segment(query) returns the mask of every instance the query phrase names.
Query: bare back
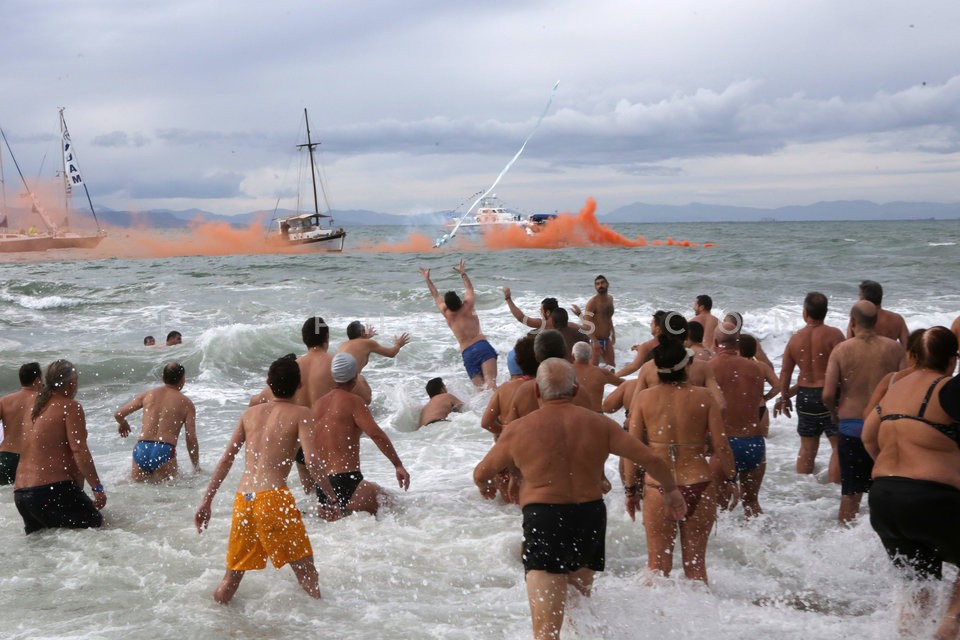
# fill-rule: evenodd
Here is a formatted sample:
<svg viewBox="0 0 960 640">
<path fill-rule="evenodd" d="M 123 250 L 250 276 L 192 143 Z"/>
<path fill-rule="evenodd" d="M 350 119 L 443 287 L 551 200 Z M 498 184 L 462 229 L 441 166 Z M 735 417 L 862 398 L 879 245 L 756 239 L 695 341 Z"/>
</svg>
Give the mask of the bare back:
<svg viewBox="0 0 960 640">
<path fill-rule="evenodd" d="M 336 386 L 333 380 L 331 372 L 331 362 L 334 356 L 325 350 L 317 349 L 312 349 L 297 359 L 301 374 L 301 387 L 297 389 L 293 399 L 296 404 L 306 407 L 312 407 L 315 402 Z"/>
<path fill-rule="evenodd" d="M 832 390 L 828 388 L 834 383 L 839 384 L 839 396 L 837 412 L 840 419 L 862 419 L 868 401 L 880 380 L 887 374 L 899 370 L 903 355 L 903 350 L 897 342 L 889 338 L 871 332 L 864 335 L 858 335 L 839 344 L 830 355 L 825 382 L 824 394 L 828 397 Z"/>
<path fill-rule="evenodd" d="M 86 451 L 86 441 L 87 433 L 83 408 L 77 401 L 58 395 L 53 395 L 37 418 L 31 421 L 28 413 L 20 441 L 20 459 L 14 489 L 34 487 L 69 480 L 83 486 L 83 476 L 74 457 L 74 447 L 82 443 L 82 450 Z"/>
<path fill-rule="evenodd" d="M 452 311 L 443 304 L 441 308 L 442 313 L 457 341 L 461 351 L 486 337 L 481 333 L 480 321 L 475 309 L 474 300 L 468 297 L 457 311 Z"/>
<path fill-rule="evenodd" d="M 725 401 L 724 428 L 728 437 L 763 436 L 763 429 L 759 423 L 759 409 L 764 401 L 764 375 L 754 362 L 738 355 L 721 350 L 707 363 L 712 369 Z"/>
<path fill-rule="evenodd" d="M 8 452 L 17 453 L 20 449 L 20 441 L 25 421 L 28 421 L 38 392 L 28 388 L 21 388 L 20 390 L 0 398 L 0 420 L 3 424 L 3 440 L 0 444 L 0 452 Z"/>
<path fill-rule="evenodd" d="M 298 446 L 301 427 L 312 427 L 313 418 L 310 410 L 288 401 L 276 400 L 248 408 L 241 417 L 239 426 L 243 431 L 245 446 L 245 466 L 237 491 L 241 493 L 264 491 L 285 486 Z"/>
<path fill-rule="evenodd" d="M 452 394 L 448 393 L 440 393 L 429 399 L 427 403 L 421 410 L 418 423 L 420 427 L 435 422 L 445 420 L 452 411 L 458 411 L 462 405 L 462 401 Z"/>
<path fill-rule="evenodd" d="M 149 391 L 142 395 L 142 404 L 143 414 L 140 440 L 153 441 L 176 445 L 182 428 L 188 421 L 192 422 L 195 418 L 195 408 L 193 403 L 181 392 L 173 386 L 165 385 Z"/>
<path fill-rule="evenodd" d="M 703 344 L 706 349 L 712 350 L 715 343 L 715 333 L 719 322 L 717 318 L 708 311 L 703 311 L 689 320 L 695 321 L 701 324 L 704 329 L 704 335 Z"/>
<path fill-rule="evenodd" d="M 579 389 L 573 399 L 573 403 L 596 412 L 602 412 L 603 393 L 606 385 L 617 386 L 622 383 L 622 379 L 616 376 L 608 370 L 590 363 L 576 362 L 572 365 L 576 376 Z"/>
<path fill-rule="evenodd" d="M 818 324 L 809 324 L 797 331 L 790 339 L 785 349 L 782 361 L 782 371 L 792 372 L 794 366 L 799 368 L 797 384 L 802 387 L 823 388 L 829 356 L 837 345 L 844 341 L 843 333 L 837 328 L 820 323 Z M 789 388 L 790 379 L 785 382 Z M 785 383 L 781 378 L 781 384 Z"/>
</svg>

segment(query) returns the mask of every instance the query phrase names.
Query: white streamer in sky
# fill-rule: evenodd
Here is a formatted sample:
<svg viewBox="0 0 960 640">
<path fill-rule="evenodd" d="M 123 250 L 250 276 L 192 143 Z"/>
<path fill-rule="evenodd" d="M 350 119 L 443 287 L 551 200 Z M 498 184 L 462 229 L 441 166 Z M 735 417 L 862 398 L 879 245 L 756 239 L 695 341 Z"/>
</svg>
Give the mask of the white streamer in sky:
<svg viewBox="0 0 960 640">
<path fill-rule="evenodd" d="M 520 148 L 512 158 L 506 165 L 488 189 L 484 191 L 462 215 L 458 220 L 453 229 L 436 240 L 434 247 L 438 248 L 451 239 L 452 239 L 468 214 L 476 207 L 479 202 L 495 189 L 499 182 L 520 156 L 524 150 L 526 145 L 539 127 L 547 114 L 551 106 L 559 84 L 559 79 L 554 85 L 547 103 L 543 111 L 540 115 L 535 126 L 524 140 Z"/>
</svg>

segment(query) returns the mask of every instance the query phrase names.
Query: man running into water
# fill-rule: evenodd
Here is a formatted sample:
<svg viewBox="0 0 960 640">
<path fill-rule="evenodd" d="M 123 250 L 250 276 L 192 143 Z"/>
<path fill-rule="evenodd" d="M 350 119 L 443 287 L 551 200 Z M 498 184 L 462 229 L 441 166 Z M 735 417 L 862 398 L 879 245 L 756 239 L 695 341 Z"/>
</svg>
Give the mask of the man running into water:
<svg viewBox="0 0 960 640">
<path fill-rule="evenodd" d="M 869 301 L 877 307 L 877 317 L 875 331 L 878 335 L 887 337 L 896 341 L 905 349 L 908 341 L 909 331 L 905 321 L 901 315 L 882 308 L 883 288 L 879 283 L 871 280 L 863 280 L 859 286 L 859 299 Z M 852 322 L 847 327 L 847 338 L 853 337 Z"/>
<path fill-rule="evenodd" d="M 445 421 L 451 412 L 460 412 L 463 408 L 463 403 L 459 398 L 448 392 L 442 378 L 436 377 L 428 381 L 426 385 L 426 391 L 429 397 L 429 401 L 421 410 L 417 428 L 438 422 Z"/>
<path fill-rule="evenodd" d="M 796 462 L 796 473 L 813 474 L 821 436 L 825 434 L 832 448 L 828 469 L 829 481 L 840 483 L 840 474 L 836 452 L 838 431 L 830 411 L 822 402 L 823 389 L 828 360 L 834 348 L 845 340 L 840 329 L 826 325 L 824 321 L 828 308 L 827 296 L 819 292 L 809 292 L 804 299 L 802 315 L 806 325 L 790 338 L 783 353 L 780 375 L 780 398 L 774 405 L 774 417 L 781 412 L 790 417 L 792 407 L 790 397 L 791 380 L 794 368 L 798 366 L 797 397 L 798 433 L 800 437 L 800 447 Z"/>
<path fill-rule="evenodd" d="M 371 354 L 375 354 L 390 358 L 395 358 L 403 346 L 409 342 L 409 336 L 406 332 L 395 337 L 393 347 L 385 347 L 373 339 L 376 334 L 376 330 L 369 326 L 365 327 L 359 320 L 354 320 L 347 327 L 347 342 L 341 344 L 337 351 L 339 353 L 350 353 L 356 359 L 358 366 L 358 372 L 362 372 L 368 361 Z M 358 375 L 357 389 L 354 391 L 363 397 L 372 396 L 372 392 L 364 376 Z"/>
<path fill-rule="evenodd" d="M 712 300 L 710 296 L 705 294 L 701 294 L 696 297 L 693 305 L 693 309 L 695 314 L 689 321 L 695 321 L 699 323 L 703 326 L 703 334 L 704 338 L 703 343 L 705 349 L 712 351 L 715 343 L 716 330 L 719 323 L 718 318 L 711 313 L 712 307 Z M 738 332 L 742 327 L 736 327 Z"/>
<path fill-rule="evenodd" d="M 0 398 L 0 420 L 3 426 L 0 434 L 0 485 L 14 484 L 20 456 L 19 447 L 24 423 L 32 410 L 38 393 L 42 386 L 42 372 L 39 362 L 23 364 L 19 370 L 20 390 Z"/>
<path fill-rule="evenodd" d="M 583 332 L 588 334 L 595 349 L 592 362 L 597 365 L 601 359 L 609 367 L 615 367 L 614 347 L 615 343 L 615 331 L 612 318 L 615 311 L 613 297 L 608 294 L 609 282 L 603 275 L 598 275 L 595 279 L 594 283 L 596 294 L 587 301 L 583 314 L 581 325 Z M 575 304 L 570 307 L 576 316 L 581 316 L 581 311 Z"/>
<path fill-rule="evenodd" d="M 398 484 L 405 491 L 409 488 L 410 477 L 403 465 L 390 439 L 377 424 L 368 408 L 352 390 L 356 382 L 357 368 L 355 359 L 349 354 L 341 353 L 333 357 L 331 371 L 335 387 L 315 403 L 312 409 L 317 422 L 314 440 L 318 454 L 323 461 L 332 492 L 325 489 L 317 492 L 321 516 L 328 520 L 359 511 L 377 514 L 381 496 L 387 494 L 381 486 L 364 479 L 360 467 L 360 436 L 366 434 L 394 466 Z"/>
<path fill-rule="evenodd" d="M 465 368 L 471 380 L 477 388 L 495 389 L 497 377 L 497 353 L 487 341 L 480 328 L 480 322 L 475 309 L 475 294 L 473 286 L 465 271 L 465 263 L 462 259 L 454 269 L 460 274 L 465 286 L 465 294 L 462 300 L 454 291 L 448 291 L 442 298 L 430 278 L 430 269 L 420 268 L 419 273 L 423 276 L 436 304 L 458 342 Z"/>
<path fill-rule="evenodd" d="M 268 556 L 276 569 L 289 563 L 305 593 L 316 599 L 321 597 L 311 546 L 296 502 L 286 484 L 298 442 L 302 443 L 310 474 L 327 488 L 322 465 L 313 448 L 315 424 L 310 410 L 295 403 L 292 398 L 301 384 L 300 370 L 294 358 L 281 358 L 271 364 L 266 381 L 272 392 L 271 400 L 249 407 L 243 414 L 223 455 L 217 465 L 195 515 L 195 524 L 199 534 L 206 529 L 210 521 L 212 500 L 230 470 L 237 455 L 245 448 L 244 469 L 233 502 L 233 517 L 227 551 L 226 573 L 212 595 L 219 604 L 227 604 L 236 592 L 246 571 L 265 569 Z"/>
<path fill-rule="evenodd" d="M 141 394 L 118 409 L 114 416 L 119 425 L 119 435 L 125 439 L 132 430 L 125 417 L 137 411 L 143 409 L 142 432 L 132 454 L 131 480 L 138 482 L 167 480 L 177 475 L 178 469 L 175 449 L 181 429 L 184 430 L 188 453 L 195 472 L 200 472 L 198 443 L 195 420 L 195 406 L 181 391 L 185 383 L 185 368 L 177 362 L 170 362 L 164 366 L 162 374 L 163 385 Z"/>
<path fill-rule="evenodd" d="M 87 443 L 87 430 L 83 407 L 74 399 L 78 388 L 78 374 L 73 364 L 66 360 L 57 360 L 48 367 L 30 416 L 32 422 L 21 436 L 19 465 L 14 486 L 14 502 L 24 522 L 25 533 L 29 534 L 44 528 L 96 528 L 102 525 L 103 520 L 99 510 L 106 506 L 107 498 Z M 92 488 L 93 500 L 83 491 L 84 481 Z"/>
</svg>

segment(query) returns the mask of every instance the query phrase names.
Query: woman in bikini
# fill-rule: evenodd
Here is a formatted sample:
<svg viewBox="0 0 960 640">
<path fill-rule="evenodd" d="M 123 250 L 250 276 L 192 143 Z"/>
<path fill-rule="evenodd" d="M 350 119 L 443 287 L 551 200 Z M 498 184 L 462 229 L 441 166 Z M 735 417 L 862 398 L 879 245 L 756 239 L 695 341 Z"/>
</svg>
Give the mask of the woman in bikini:
<svg viewBox="0 0 960 640">
<path fill-rule="evenodd" d="M 630 463 L 625 470 L 627 511 L 632 518 L 641 501 L 648 548 L 648 567 L 666 576 L 672 570 L 674 542 L 679 528 L 684 574 L 690 579 L 708 582 L 705 558 L 708 537 L 715 521 L 718 504 L 725 508 L 733 507 L 736 501 L 734 460 L 723 426 L 719 405 L 707 389 L 687 383 L 687 369 L 694 355 L 678 341 L 662 335 L 653 353 L 660 384 L 636 393 L 630 407 L 629 432 L 644 442 L 673 468 L 676 481 L 687 503 L 686 517 L 678 523 L 667 516 L 659 485 L 650 479 L 644 480 L 642 471 Z"/>
<path fill-rule="evenodd" d="M 958 340 L 946 327 L 935 326 L 923 333 L 916 353 L 914 373 L 899 376 L 865 420 L 862 436 L 864 446 L 875 462 L 872 474 L 873 482 L 869 496 L 870 521 L 895 565 L 906 570 L 912 578 L 941 579 L 943 561 L 960 566 L 960 458 L 960 427 L 956 383 L 949 380 L 957 364 Z M 960 631 L 960 580 L 959 576 L 953 584 L 946 613 L 934 638 L 957 638 Z M 931 587 L 923 586 L 910 606 L 901 612 L 901 629 L 914 627 L 929 615 L 933 603 Z"/>
</svg>

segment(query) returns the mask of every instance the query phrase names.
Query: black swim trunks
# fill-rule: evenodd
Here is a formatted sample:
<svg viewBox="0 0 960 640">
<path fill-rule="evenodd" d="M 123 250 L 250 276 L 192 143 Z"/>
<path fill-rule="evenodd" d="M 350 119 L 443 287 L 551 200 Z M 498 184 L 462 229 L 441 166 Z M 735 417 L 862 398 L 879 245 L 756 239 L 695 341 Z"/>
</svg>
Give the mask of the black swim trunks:
<svg viewBox="0 0 960 640">
<path fill-rule="evenodd" d="M 529 504 L 523 507 L 523 529 L 522 558 L 525 571 L 542 570 L 551 573 L 568 573 L 583 568 L 602 571 L 605 565 L 606 508 L 602 500 L 576 504 Z"/>
<path fill-rule="evenodd" d="M 837 435 L 837 425 L 832 422 L 830 412 L 822 402 L 822 388 L 798 387 L 796 397 L 796 410 L 798 418 L 797 432 L 802 437 L 818 437 L 822 434 L 832 437 Z"/>
<path fill-rule="evenodd" d="M 18 453 L 10 452 L 0 452 L 0 485 L 8 485 L 14 483 L 20 456 Z"/>
<path fill-rule="evenodd" d="M 336 502 L 342 511 L 346 511 L 349 503 L 356 489 L 364 478 L 360 471 L 329 474 L 328 479 L 332 485 L 336 495 Z M 323 504 L 331 504 L 331 500 L 323 491 L 319 486 L 316 490 L 318 499 Z"/>
<path fill-rule="evenodd" d="M 25 533 L 29 534 L 43 528 L 96 528 L 102 526 L 102 514 L 97 510 L 92 501 L 73 481 L 67 480 L 51 484 L 14 490 L 15 504 L 24 521 Z"/>
<path fill-rule="evenodd" d="M 960 509 L 960 489 L 930 481 L 899 477 L 879 477 L 874 480 L 869 496 L 870 521 L 895 565 L 911 570 L 915 577 L 941 579 L 943 562 L 960 565 Z"/>
</svg>

